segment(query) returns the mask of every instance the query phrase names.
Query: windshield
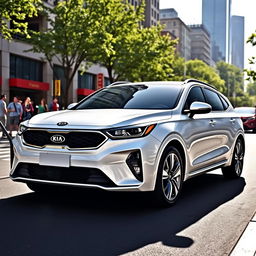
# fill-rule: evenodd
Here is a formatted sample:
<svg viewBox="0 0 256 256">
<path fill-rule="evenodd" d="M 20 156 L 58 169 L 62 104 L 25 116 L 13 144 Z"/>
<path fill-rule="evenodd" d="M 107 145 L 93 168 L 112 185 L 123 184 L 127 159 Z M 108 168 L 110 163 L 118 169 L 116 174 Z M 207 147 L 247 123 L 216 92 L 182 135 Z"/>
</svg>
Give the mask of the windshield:
<svg viewBox="0 0 256 256">
<path fill-rule="evenodd" d="M 234 110 L 238 113 L 246 115 L 255 115 L 255 108 L 251 107 L 244 107 L 240 108 L 237 108 Z"/>
<path fill-rule="evenodd" d="M 132 85 L 114 86 L 113 87 L 105 88 L 88 97 L 83 101 L 78 104 L 74 109 L 113 109 L 111 108 L 120 109 L 170 109 L 174 108 L 177 104 L 182 87 L 178 85 L 159 85 L 151 86 L 141 85 L 136 85 Z"/>
</svg>

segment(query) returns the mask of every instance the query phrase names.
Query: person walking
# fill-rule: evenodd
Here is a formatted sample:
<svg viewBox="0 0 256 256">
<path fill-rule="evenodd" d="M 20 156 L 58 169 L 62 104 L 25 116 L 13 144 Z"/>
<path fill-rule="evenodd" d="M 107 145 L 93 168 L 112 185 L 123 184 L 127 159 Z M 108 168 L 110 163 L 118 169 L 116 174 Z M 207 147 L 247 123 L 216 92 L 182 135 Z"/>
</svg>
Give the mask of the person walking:
<svg viewBox="0 0 256 256">
<path fill-rule="evenodd" d="M 32 105 L 30 97 L 27 97 L 25 100 L 24 104 L 23 105 L 23 121 L 28 120 L 32 117 L 34 110 L 33 105 Z"/>
<path fill-rule="evenodd" d="M 7 119 L 7 112 L 6 101 L 5 103 L 6 99 L 6 95 L 1 95 L 0 100 L 0 120 L 4 126 L 5 127 L 6 127 Z M 2 131 L 2 137 L 0 138 L 4 138 L 6 137 L 4 133 L 4 131 Z"/>
<path fill-rule="evenodd" d="M 58 98 L 55 97 L 52 102 L 50 106 L 50 111 L 58 111 L 59 109 Z"/>
<path fill-rule="evenodd" d="M 13 101 L 8 105 L 7 109 L 9 113 L 10 125 L 10 131 L 9 135 L 12 136 L 12 132 L 14 131 L 18 131 L 18 126 L 21 119 L 22 121 L 22 116 L 23 110 L 22 106 L 19 102 L 18 98 L 15 96 L 14 98 L 13 96 Z"/>
<path fill-rule="evenodd" d="M 39 106 L 38 107 L 38 113 L 43 113 L 48 111 L 48 106 L 46 102 L 45 98 L 42 98 Z"/>
</svg>

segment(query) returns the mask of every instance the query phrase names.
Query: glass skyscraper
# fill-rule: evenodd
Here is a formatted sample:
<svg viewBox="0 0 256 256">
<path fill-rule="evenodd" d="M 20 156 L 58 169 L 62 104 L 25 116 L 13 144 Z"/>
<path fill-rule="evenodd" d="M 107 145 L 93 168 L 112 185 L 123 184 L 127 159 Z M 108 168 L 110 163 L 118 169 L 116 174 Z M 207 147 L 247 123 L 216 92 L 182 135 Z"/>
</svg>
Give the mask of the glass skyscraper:
<svg viewBox="0 0 256 256">
<path fill-rule="evenodd" d="M 231 63 L 236 66 L 240 68 L 242 71 L 244 68 L 244 17 L 242 16 L 232 16 L 231 21 L 231 46 Z"/>
<path fill-rule="evenodd" d="M 231 0 L 202 0 L 202 23 L 207 29 L 210 33 L 212 46 L 212 59 L 216 62 L 222 60 L 227 61 L 225 62 L 230 62 L 230 20 Z"/>
</svg>

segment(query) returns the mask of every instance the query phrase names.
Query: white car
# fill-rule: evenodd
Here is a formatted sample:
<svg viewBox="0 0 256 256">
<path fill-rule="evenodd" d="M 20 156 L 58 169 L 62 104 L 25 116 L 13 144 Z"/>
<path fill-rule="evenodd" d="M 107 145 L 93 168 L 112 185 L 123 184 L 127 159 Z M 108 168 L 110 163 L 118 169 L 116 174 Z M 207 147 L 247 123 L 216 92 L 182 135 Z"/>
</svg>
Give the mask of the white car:
<svg viewBox="0 0 256 256">
<path fill-rule="evenodd" d="M 33 191 L 39 191 L 50 185 L 59 185 L 98 188 L 111 191 L 153 191 L 154 201 L 168 206 L 173 204 L 178 198 L 184 181 L 199 174 L 221 167 L 225 177 L 236 178 L 241 175 L 243 165 L 245 144 L 243 127 L 241 119 L 235 114 L 232 106 L 226 98 L 211 86 L 196 80 L 187 80 L 183 82 L 150 82 L 132 83 L 113 85 L 98 91 L 86 98 L 70 109 L 62 111 L 39 114 L 21 124 L 17 137 L 13 140 L 14 148 L 14 156 L 10 176 L 13 181 L 25 182 Z"/>
</svg>

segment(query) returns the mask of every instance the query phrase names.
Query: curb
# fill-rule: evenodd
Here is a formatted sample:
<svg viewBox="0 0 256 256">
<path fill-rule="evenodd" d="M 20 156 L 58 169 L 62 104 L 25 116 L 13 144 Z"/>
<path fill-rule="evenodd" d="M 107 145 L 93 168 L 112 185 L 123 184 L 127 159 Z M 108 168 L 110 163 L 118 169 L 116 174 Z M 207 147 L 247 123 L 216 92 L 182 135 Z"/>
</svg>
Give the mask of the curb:
<svg viewBox="0 0 256 256">
<path fill-rule="evenodd" d="M 248 224 L 237 243 L 233 249 L 230 255 L 231 256 L 256 256 L 256 212 L 253 217 Z"/>
</svg>

